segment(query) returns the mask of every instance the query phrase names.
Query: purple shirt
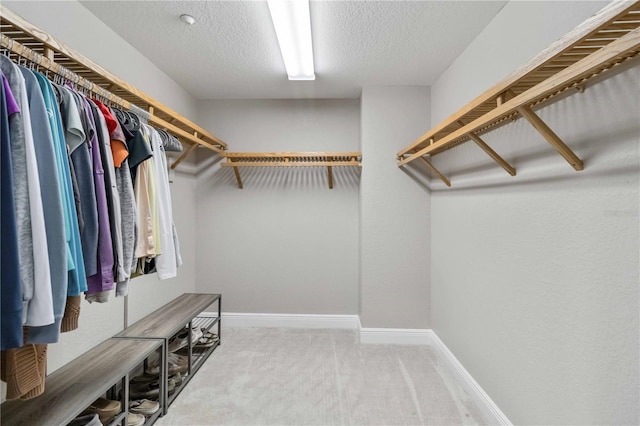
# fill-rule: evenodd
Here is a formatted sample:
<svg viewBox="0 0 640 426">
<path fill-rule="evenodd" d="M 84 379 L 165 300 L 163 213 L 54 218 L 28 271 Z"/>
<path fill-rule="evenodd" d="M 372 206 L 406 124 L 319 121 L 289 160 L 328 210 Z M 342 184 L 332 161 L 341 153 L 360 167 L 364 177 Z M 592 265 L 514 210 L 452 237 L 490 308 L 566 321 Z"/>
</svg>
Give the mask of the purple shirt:
<svg viewBox="0 0 640 426">
<path fill-rule="evenodd" d="M 93 131 L 89 142 L 89 146 L 92 157 L 98 217 L 98 273 L 87 278 L 88 288 L 87 294 L 95 294 L 114 289 L 115 285 L 113 272 L 114 264 L 113 244 L 111 235 L 104 175 L 104 171 L 100 152 L 96 135 L 98 133 Z M 87 100 L 83 98 L 84 102 L 84 106 L 91 125 L 95 129 L 96 125 Z"/>
<path fill-rule="evenodd" d="M 2 74 L 2 82 L 4 87 L 6 104 L 8 116 L 20 112 L 20 108 L 11 91 L 9 83 L 4 74 Z"/>
</svg>

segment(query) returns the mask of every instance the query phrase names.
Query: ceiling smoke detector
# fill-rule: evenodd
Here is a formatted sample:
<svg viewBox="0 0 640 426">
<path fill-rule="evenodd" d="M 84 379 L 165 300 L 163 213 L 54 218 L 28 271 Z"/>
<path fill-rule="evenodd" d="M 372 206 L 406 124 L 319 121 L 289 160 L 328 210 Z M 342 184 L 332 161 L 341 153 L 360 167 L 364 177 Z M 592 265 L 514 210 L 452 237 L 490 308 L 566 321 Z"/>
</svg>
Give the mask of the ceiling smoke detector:
<svg viewBox="0 0 640 426">
<path fill-rule="evenodd" d="M 185 23 L 189 25 L 193 25 L 196 21 L 194 17 L 188 14 L 182 14 L 181 16 L 180 14 L 180 19 Z"/>
</svg>

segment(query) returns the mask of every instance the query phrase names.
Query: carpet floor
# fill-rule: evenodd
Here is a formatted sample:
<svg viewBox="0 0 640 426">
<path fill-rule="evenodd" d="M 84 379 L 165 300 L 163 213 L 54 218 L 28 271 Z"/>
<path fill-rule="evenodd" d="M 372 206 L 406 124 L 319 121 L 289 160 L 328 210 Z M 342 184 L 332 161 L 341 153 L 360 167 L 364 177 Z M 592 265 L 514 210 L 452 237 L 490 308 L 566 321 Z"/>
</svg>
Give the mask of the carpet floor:
<svg viewBox="0 0 640 426">
<path fill-rule="evenodd" d="M 157 421 L 158 425 L 430 425 L 475 425 L 487 423 L 481 412 L 442 362 L 429 347 L 394 345 L 360 345 L 357 331 L 266 328 L 223 329 L 222 345 L 215 351 L 173 403 L 167 415 Z"/>
</svg>

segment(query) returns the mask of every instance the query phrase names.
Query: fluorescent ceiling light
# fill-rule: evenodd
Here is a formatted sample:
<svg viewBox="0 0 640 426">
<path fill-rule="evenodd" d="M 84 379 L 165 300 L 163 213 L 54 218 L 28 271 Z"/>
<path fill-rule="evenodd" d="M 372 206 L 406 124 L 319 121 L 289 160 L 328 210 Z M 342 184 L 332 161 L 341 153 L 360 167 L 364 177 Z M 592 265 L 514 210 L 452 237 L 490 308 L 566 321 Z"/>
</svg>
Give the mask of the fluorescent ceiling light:
<svg viewBox="0 0 640 426">
<path fill-rule="evenodd" d="M 309 0 L 268 0 L 268 5 L 289 80 L 315 80 L 312 45 L 310 22 Z"/>
</svg>

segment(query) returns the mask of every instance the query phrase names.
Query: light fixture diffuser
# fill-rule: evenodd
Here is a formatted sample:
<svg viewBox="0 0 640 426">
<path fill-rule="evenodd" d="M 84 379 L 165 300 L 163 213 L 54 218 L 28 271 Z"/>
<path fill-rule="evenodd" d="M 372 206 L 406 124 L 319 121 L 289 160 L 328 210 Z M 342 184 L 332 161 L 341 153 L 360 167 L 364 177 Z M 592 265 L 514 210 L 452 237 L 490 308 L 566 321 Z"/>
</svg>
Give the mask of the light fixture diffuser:
<svg viewBox="0 0 640 426">
<path fill-rule="evenodd" d="M 310 21 L 309 0 L 268 0 L 268 5 L 289 80 L 315 80 Z"/>
</svg>

